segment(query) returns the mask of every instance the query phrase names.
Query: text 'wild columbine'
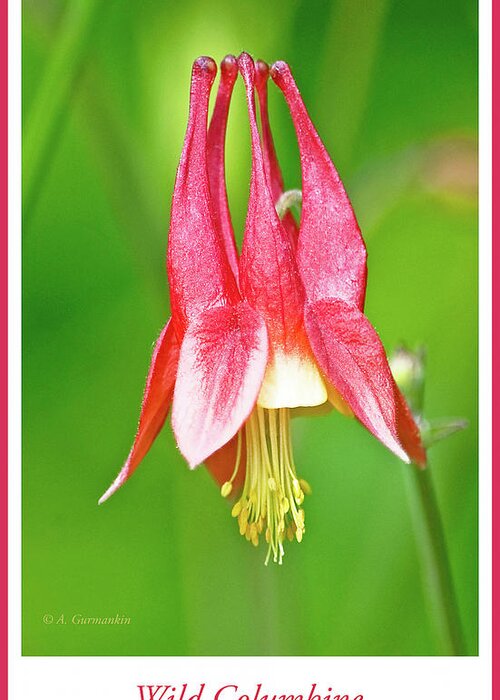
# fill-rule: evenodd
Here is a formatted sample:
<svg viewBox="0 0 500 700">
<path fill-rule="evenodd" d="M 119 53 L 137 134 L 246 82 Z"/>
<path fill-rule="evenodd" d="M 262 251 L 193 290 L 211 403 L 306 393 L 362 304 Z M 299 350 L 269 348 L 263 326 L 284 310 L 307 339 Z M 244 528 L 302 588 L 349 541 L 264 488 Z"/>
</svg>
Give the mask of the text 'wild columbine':
<svg viewBox="0 0 500 700">
<path fill-rule="evenodd" d="M 366 282 L 366 250 L 353 210 L 337 172 L 310 119 L 287 63 L 280 61 L 270 67 L 244 53 L 238 59 L 228 55 L 221 64 L 221 76 L 213 113 L 207 130 L 209 98 L 217 67 L 212 58 L 202 57 L 193 62 L 188 125 L 174 190 L 168 244 L 168 271 L 172 315 L 156 343 L 147 380 L 138 430 L 126 463 L 100 501 L 104 501 L 128 479 L 144 457 L 161 428 L 172 403 L 172 424 L 178 447 L 192 469 L 204 462 L 220 485 L 223 497 L 237 496 L 231 511 L 238 521 L 240 533 L 256 546 L 263 537 L 268 545 L 267 560 L 282 561 L 285 539 L 301 541 L 305 531 L 303 502 L 311 487 L 298 474 L 293 458 L 290 431 L 290 409 L 315 407 L 330 403 L 343 414 L 353 415 L 377 438 L 402 460 L 424 466 L 426 458 L 417 426 L 393 378 L 380 339 L 363 313 Z M 224 145 L 229 105 L 238 72 L 245 83 L 250 129 L 252 158 L 250 192 L 241 255 L 236 248 L 225 186 Z M 302 176 L 302 192 L 285 192 L 271 134 L 267 108 L 267 83 L 270 74 L 288 104 L 298 139 Z M 290 202 L 303 200 L 299 227 L 290 210 Z M 255 91 L 260 109 L 261 133 L 257 125 Z"/>
</svg>

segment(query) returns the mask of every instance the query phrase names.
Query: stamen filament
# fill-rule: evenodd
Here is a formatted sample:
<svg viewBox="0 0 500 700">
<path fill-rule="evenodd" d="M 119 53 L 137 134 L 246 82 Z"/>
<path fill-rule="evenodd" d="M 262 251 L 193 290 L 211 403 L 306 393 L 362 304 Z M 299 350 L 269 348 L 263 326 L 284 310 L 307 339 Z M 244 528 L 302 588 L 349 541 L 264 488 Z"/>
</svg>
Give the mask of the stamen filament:
<svg viewBox="0 0 500 700">
<path fill-rule="evenodd" d="M 311 492 L 308 483 L 298 478 L 293 458 L 290 431 L 290 412 L 288 408 L 268 409 L 257 406 L 245 424 L 246 440 L 246 466 L 245 481 L 241 497 L 233 507 L 232 515 L 238 519 L 240 533 L 256 547 L 259 542 L 259 538 L 262 533 L 269 547 L 265 561 L 266 565 L 272 556 L 274 562 L 281 564 L 284 554 L 284 539 L 301 541 L 305 531 L 304 512 L 301 508 L 305 492 Z M 222 486 L 230 486 L 227 496 L 231 491 L 233 482 L 240 466 L 241 452 L 241 435 L 238 441 L 238 449 L 235 468 L 231 479 Z"/>
<path fill-rule="evenodd" d="M 235 465 L 231 478 L 222 485 L 221 490 L 221 494 L 224 498 L 230 495 L 232 491 L 233 483 L 238 473 L 241 459 L 241 445 L 242 441 L 241 432 L 239 432 L 238 435 L 237 449 L 237 453 Z"/>
</svg>

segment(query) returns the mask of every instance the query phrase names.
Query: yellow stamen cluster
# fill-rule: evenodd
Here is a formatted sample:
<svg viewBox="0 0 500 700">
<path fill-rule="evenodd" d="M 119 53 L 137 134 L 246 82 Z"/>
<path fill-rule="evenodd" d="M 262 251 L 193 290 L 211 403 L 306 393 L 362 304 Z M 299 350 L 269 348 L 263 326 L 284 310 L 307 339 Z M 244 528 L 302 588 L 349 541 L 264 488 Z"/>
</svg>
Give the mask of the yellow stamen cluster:
<svg viewBox="0 0 500 700">
<path fill-rule="evenodd" d="M 232 516 L 237 518 L 240 534 L 257 547 L 260 537 L 264 537 L 268 545 L 268 552 L 265 562 L 267 566 L 272 553 L 274 562 L 282 563 L 284 552 L 283 544 L 285 539 L 301 542 L 305 529 L 304 511 L 301 507 L 305 496 L 311 493 L 310 485 L 303 479 L 298 479 L 293 459 L 290 435 L 290 412 L 288 408 L 266 409 L 257 406 L 245 425 L 246 437 L 246 466 L 245 481 L 241 497 L 232 507 Z M 232 492 L 232 485 L 240 466 L 241 450 L 241 439 L 240 437 L 234 472 L 230 480 L 224 483 L 221 489 L 221 496 L 226 497 Z"/>
</svg>

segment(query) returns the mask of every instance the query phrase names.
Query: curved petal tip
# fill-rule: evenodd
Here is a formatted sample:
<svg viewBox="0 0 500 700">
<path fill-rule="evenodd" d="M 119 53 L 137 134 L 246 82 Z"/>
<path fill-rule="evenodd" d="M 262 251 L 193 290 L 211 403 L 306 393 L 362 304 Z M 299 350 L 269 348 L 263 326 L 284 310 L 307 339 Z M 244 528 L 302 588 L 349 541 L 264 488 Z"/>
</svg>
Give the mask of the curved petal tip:
<svg viewBox="0 0 500 700">
<path fill-rule="evenodd" d="M 278 83 L 280 79 L 284 79 L 286 75 L 290 73 L 290 69 L 288 64 L 282 60 L 277 60 L 270 68 L 270 74 L 273 80 Z"/>
<path fill-rule="evenodd" d="M 98 501 L 100 505 L 117 491 L 133 473 L 149 450 L 156 437 L 163 425 L 170 407 L 176 375 L 179 350 L 179 345 L 173 329 L 172 323 L 168 321 L 161 333 L 155 345 L 146 383 L 138 427 L 132 448 L 125 463 L 116 478 L 108 489 Z"/>
<path fill-rule="evenodd" d="M 232 76 L 236 76 L 238 70 L 238 66 L 236 57 L 231 54 L 227 54 L 221 62 L 221 72 L 228 75 Z"/>
<path fill-rule="evenodd" d="M 201 56 L 196 59 L 193 64 L 193 73 L 207 73 L 214 77 L 217 72 L 217 66 L 215 62 L 211 57 L 205 56 Z"/>
<path fill-rule="evenodd" d="M 128 459 L 124 466 L 116 478 L 110 486 L 98 501 L 98 505 L 102 504 L 110 498 L 123 484 L 127 479 L 129 475 L 129 461 Z"/>
</svg>

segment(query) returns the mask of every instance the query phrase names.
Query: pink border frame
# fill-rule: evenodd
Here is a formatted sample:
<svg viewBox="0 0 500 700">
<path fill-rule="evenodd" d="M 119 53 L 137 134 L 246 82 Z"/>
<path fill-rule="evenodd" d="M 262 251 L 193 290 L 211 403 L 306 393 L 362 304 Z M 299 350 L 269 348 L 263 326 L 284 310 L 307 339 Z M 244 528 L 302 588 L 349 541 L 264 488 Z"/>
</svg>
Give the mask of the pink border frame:
<svg viewBox="0 0 500 700">
<path fill-rule="evenodd" d="M 0 697 L 8 698 L 8 500 L 8 344 L 7 340 L 8 320 L 8 98 L 8 0 L 4 0 L 1 7 L 0 21 L 1 35 L 0 43 L 1 52 L 0 90 L 2 97 L 0 155 L 3 165 L 1 173 L 1 196 L 0 205 L 3 223 L 0 241 L 0 322 L 3 329 L 0 346 L 0 393 L 3 398 L 0 410 L 2 417 L 0 430 L 1 462 L 2 467 L 0 497 L 0 557 L 2 564 L 2 574 L 0 578 L 0 649 L 1 653 L 0 668 Z M 497 28 L 500 22 L 500 8 L 498 2 L 492 1 L 492 202 L 492 283 L 493 305 L 492 345 L 493 359 L 500 353 L 500 328 L 494 323 L 497 319 L 497 305 L 500 301 L 500 278 L 495 277 L 496 263 L 500 257 L 499 224 L 500 216 L 494 205 L 496 198 L 500 199 L 500 177 L 497 170 L 500 165 L 500 139 L 494 130 L 495 120 L 500 114 L 500 96 L 496 90 L 500 68 L 500 38 L 495 41 L 499 33 Z M 500 696 L 500 510 L 495 509 L 496 502 L 500 502 L 500 474 L 492 468 L 492 700 Z M 500 372 L 493 361 L 492 373 L 492 390 L 493 394 L 492 411 L 492 467 L 500 450 L 500 431 L 495 430 L 500 412 L 500 399 L 495 402 L 494 398 L 500 388 Z"/>
<path fill-rule="evenodd" d="M 500 114 L 500 96 L 498 92 L 498 74 L 500 70 L 500 47 L 498 26 L 500 22 L 500 9 L 497 1 L 492 0 L 492 306 L 493 310 L 492 319 L 492 484 L 492 653 L 492 698 L 500 697 L 500 573 L 500 511 L 494 507 L 500 502 L 500 475 L 494 466 L 500 451 L 499 415 L 500 411 L 500 375 L 495 359 L 500 352 L 500 327 L 497 322 L 498 306 L 500 302 L 500 279 L 495 277 L 495 271 L 499 271 L 500 246 L 499 237 L 499 213 L 495 205 L 496 199 L 500 199 L 500 179 L 498 171 L 500 164 L 500 139 L 495 130 L 495 122 Z"/>
<path fill-rule="evenodd" d="M 2 398 L 1 408 L 0 449 L 1 480 L 0 525 L 0 555 L 2 563 L 2 574 L 0 582 L 0 597 L 1 601 L 0 614 L 1 623 L 0 644 L 1 653 L 0 672 L 0 696 L 8 698 L 8 523 L 8 378 L 8 343 L 7 339 L 8 297 L 8 132 L 8 0 L 4 0 L 1 5 L 0 24 L 1 69 L 0 74 L 0 89 L 2 105 L 1 116 L 1 125 L 0 158 L 2 163 L 1 178 L 1 197 L 0 204 L 2 220 L 2 233 L 0 242 L 0 320 L 2 330 L 0 348 L 0 394 Z"/>
<path fill-rule="evenodd" d="M 493 300 L 492 337 L 492 448 L 492 698 L 500 697 L 500 597 L 499 593 L 500 581 L 500 511 L 494 507 L 500 500 L 500 474 L 493 468 L 500 451 L 499 415 L 500 411 L 500 375 L 495 360 L 500 351 L 500 328 L 497 319 L 500 296 L 500 279 L 495 277 L 495 269 L 499 269 L 498 259 L 500 255 L 499 230 L 499 214 L 495 204 L 496 199 L 500 199 L 500 181 L 498 170 L 500 163 L 500 140 L 495 130 L 495 120 L 500 116 L 500 97 L 497 90 L 498 74 L 500 67 L 500 47 L 498 26 L 500 22 L 500 9 L 497 1 L 492 0 L 492 288 Z"/>
<path fill-rule="evenodd" d="M 495 360 L 500 351 L 500 326 L 496 323 L 500 298 L 500 279 L 495 277 L 495 267 L 497 272 L 500 266 L 498 260 L 500 256 L 499 227 L 499 213 L 495 205 L 496 199 L 500 199 L 500 180 L 498 172 L 500 164 L 500 140 L 495 128 L 495 120 L 500 116 L 500 96 L 498 92 L 498 73 L 500 69 L 500 47 L 498 26 L 500 22 L 500 9 L 498 3 L 492 0 L 492 296 L 493 307 L 492 328 L 492 480 L 492 698 L 500 697 L 500 597 L 499 593 L 500 581 L 500 511 L 494 507 L 500 500 L 500 475 L 494 466 L 500 452 L 499 416 L 500 412 L 500 375 Z"/>
</svg>

